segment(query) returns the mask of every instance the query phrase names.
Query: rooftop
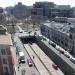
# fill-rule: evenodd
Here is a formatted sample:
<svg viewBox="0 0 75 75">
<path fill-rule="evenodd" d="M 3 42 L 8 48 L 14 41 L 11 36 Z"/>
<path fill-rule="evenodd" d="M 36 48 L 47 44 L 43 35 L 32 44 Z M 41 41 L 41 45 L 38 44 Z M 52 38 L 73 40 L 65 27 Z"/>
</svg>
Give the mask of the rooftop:
<svg viewBox="0 0 75 75">
<path fill-rule="evenodd" d="M 72 24 L 70 25 L 66 23 L 57 23 L 53 21 L 54 22 L 48 22 L 42 23 L 42 24 L 47 26 L 53 29 L 55 29 L 59 31 L 68 35 L 69 35 L 70 26 L 71 27 L 75 27 L 75 24 Z"/>
<path fill-rule="evenodd" d="M 12 45 L 11 35 L 10 34 L 6 34 L 4 35 L 0 35 L 0 45 Z"/>
</svg>

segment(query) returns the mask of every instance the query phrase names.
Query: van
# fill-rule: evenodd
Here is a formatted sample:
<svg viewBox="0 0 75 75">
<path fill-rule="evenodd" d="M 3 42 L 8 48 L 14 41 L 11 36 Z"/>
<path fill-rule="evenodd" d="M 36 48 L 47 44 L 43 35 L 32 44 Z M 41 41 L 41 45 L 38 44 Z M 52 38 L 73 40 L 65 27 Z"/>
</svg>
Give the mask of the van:
<svg viewBox="0 0 75 75">
<path fill-rule="evenodd" d="M 19 52 L 19 63 L 25 63 L 25 59 L 24 54 L 23 52 Z"/>
</svg>

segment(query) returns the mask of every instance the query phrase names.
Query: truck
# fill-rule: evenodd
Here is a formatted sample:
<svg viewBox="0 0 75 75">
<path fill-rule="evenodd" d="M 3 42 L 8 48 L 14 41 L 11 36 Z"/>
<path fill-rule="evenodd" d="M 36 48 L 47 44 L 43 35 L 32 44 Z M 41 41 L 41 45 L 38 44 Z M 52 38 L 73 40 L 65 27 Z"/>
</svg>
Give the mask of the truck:
<svg viewBox="0 0 75 75">
<path fill-rule="evenodd" d="M 23 52 L 19 52 L 19 63 L 25 63 L 25 57 Z"/>
</svg>

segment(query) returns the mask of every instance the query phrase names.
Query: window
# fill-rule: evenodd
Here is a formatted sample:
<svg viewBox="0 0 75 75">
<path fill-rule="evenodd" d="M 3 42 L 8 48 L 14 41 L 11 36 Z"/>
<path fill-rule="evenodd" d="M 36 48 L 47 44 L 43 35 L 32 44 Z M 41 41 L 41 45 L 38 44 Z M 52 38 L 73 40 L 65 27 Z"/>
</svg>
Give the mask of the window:
<svg viewBox="0 0 75 75">
<path fill-rule="evenodd" d="M 63 44 L 63 41 L 61 41 L 61 44 Z"/>
<path fill-rule="evenodd" d="M 68 45 L 66 42 L 65 44 L 66 48 Z"/>
<path fill-rule="evenodd" d="M 72 34 L 70 34 L 69 38 L 72 39 Z"/>
<path fill-rule="evenodd" d="M 1 49 L 1 54 L 4 55 L 6 54 L 5 49 Z"/>
<path fill-rule="evenodd" d="M 8 71 L 8 67 L 6 66 L 5 65 L 4 70 L 6 74 L 7 75 L 9 75 Z"/>
<path fill-rule="evenodd" d="M 3 58 L 3 64 L 7 64 L 7 59 L 5 58 Z"/>
</svg>

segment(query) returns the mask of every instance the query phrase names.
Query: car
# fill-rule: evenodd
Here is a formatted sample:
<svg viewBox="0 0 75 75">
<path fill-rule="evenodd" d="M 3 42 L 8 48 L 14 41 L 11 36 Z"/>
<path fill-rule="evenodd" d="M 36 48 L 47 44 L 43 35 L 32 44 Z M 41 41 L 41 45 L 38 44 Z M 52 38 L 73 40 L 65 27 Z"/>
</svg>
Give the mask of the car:
<svg viewBox="0 0 75 75">
<path fill-rule="evenodd" d="M 64 51 L 62 50 L 58 51 L 63 54 L 64 54 Z"/>
<path fill-rule="evenodd" d="M 57 70 L 58 69 L 58 65 L 54 64 L 52 64 L 52 67 Z"/>
<path fill-rule="evenodd" d="M 19 63 L 25 63 L 25 59 L 24 54 L 21 50 L 19 53 Z"/>
<path fill-rule="evenodd" d="M 56 46 L 56 44 L 54 43 L 49 44 L 55 48 Z"/>
<path fill-rule="evenodd" d="M 54 47 L 56 48 L 56 50 L 63 54 L 64 54 L 65 50 L 62 48 L 58 46 Z"/>
<path fill-rule="evenodd" d="M 23 33 L 25 31 L 21 30 L 20 29 L 19 33 Z"/>
<path fill-rule="evenodd" d="M 18 32 L 21 33 L 23 33 L 23 31 Z"/>
<path fill-rule="evenodd" d="M 33 65 L 31 59 L 27 59 L 27 62 L 30 68 L 32 65 Z"/>
<path fill-rule="evenodd" d="M 67 58 L 70 58 L 70 56 L 69 52 L 65 51 L 64 54 Z"/>
<path fill-rule="evenodd" d="M 45 41 L 46 41 L 46 38 L 44 37 L 41 38 Z"/>
<path fill-rule="evenodd" d="M 74 57 L 70 57 L 70 61 L 72 61 L 75 65 L 75 58 Z"/>
<path fill-rule="evenodd" d="M 25 57 L 24 56 L 19 59 L 19 63 L 25 63 Z"/>
</svg>

